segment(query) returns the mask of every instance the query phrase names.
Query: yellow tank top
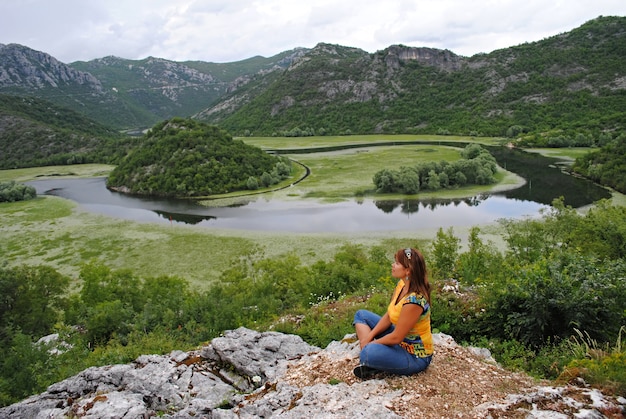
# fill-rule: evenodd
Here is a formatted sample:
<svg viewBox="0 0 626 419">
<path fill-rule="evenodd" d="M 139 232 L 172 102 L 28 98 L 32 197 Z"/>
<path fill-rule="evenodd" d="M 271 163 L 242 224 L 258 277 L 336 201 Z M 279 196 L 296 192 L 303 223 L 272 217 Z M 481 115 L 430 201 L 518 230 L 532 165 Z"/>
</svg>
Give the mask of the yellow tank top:
<svg viewBox="0 0 626 419">
<path fill-rule="evenodd" d="M 430 321 L 430 305 L 426 297 L 420 294 L 412 293 L 405 296 L 396 304 L 397 299 L 404 285 L 401 279 L 397 285 L 392 298 L 388 307 L 388 313 L 392 324 L 396 325 L 400 316 L 401 310 L 404 304 L 418 304 L 423 308 L 423 312 L 415 324 L 404 339 L 400 344 L 404 349 L 418 357 L 426 357 L 432 355 L 434 351 L 432 337 Z"/>
</svg>

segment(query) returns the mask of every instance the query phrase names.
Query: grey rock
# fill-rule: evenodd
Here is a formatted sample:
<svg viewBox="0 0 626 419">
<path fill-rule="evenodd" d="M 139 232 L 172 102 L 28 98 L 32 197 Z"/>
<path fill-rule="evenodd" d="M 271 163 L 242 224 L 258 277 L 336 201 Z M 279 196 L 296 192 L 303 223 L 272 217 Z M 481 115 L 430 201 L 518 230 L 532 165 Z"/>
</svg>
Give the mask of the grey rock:
<svg viewBox="0 0 626 419">
<path fill-rule="evenodd" d="M 297 387 L 282 379 L 288 366 L 305 363 L 320 353 L 321 349 L 307 344 L 299 336 L 270 332 L 261 333 L 240 327 L 225 333 L 197 351 L 174 351 L 167 355 L 142 355 L 130 364 L 89 368 L 74 376 L 50 386 L 47 391 L 0 410 L 0 418 L 35 419 L 58 419 L 70 417 L 95 418 L 147 418 L 157 416 L 167 418 L 204 418 L 211 419 L 270 418 L 292 419 L 305 417 L 311 419 L 340 418 L 399 418 L 391 409 L 394 399 L 403 395 L 402 388 L 389 388 L 384 380 L 374 379 L 349 384 L 342 382 L 337 384 L 321 383 Z M 569 388 L 537 387 L 531 393 L 520 395 L 509 395 L 504 403 L 486 403 L 475 408 L 476 417 L 488 417 L 493 413 L 506 412 L 514 406 L 530 406 L 524 410 L 528 418 L 559 418 L 562 413 L 542 408 L 553 403 L 567 405 L 569 410 L 577 412 L 576 417 L 592 419 L 603 417 L 601 411 L 607 408 L 626 408 L 626 399 L 620 398 L 610 402 L 596 390 L 582 389 L 586 398 L 593 401 L 584 405 L 567 396 L 574 390 Z M 359 345 L 354 334 L 345 336 L 341 341 L 331 342 L 322 352 L 333 360 L 358 359 Z M 435 345 L 457 347 L 451 336 L 437 333 L 434 337 Z M 491 355 L 477 347 L 474 352 L 488 360 Z"/>
<path fill-rule="evenodd" d="M 70 416 L 89 418 L 139 418 L 156 416 L 181 418 L 196 417 L 233 417 L 231 411 L 225 408 L 246 401 L 241 392 L 250 393 L 268 380 L 277 378 L 286 368 L 286 363 L 320 349 L 305 343 L 300 337 L 273 332 L 260 333 L 244 328 L 227 332 L 198 351 L 187 352 L 175 351 L 167 355 L 142 355 L 130 364 L 89 368 L 74 376 L 50 386 L 44 393 L 30 397 L 18 403 L 0 409 L 0 418 L 64 418 Z M 271 398 L 253 409 L 271 413 L 274 402 Z"/>
<path fill-rule="evenodd" d="M 497 361 L 493 358 L 490 351 L 486 348 L 482 348 L 471 346 L 470 345 L 467 349 L 473 354 L 484 361 L 493 365 L 498 365 Z"/>
<path fill-rule="evenodd" d="M 48 87 L 58 88 L 60 86 L 84 86 L 90 93 L 99 94 L 103 92 L 102 83 L 89 73 L 76 70 L 60 62 L 48 54 L 15 44 L 0 45 L 0 88 L 7 88 L 16 87 L 25 88 L 30 90 Z"/>
<path fill-rule="evenodd" d="M 249 377 L 260 376 L 264 382 L 274 379 L 285 370 L 287 361 L 299 358 L 306 354 L 319 351 L 321 349 L 310 345 L 295 335 L 288 335 L 276 332 L 266 332 L 260 333 L 242 327 L 212 340 L 210 347 L 202 353 L 211 359 L 215 359 L 222 363 L 230 365 L 239 373 Z"/>
</svg>

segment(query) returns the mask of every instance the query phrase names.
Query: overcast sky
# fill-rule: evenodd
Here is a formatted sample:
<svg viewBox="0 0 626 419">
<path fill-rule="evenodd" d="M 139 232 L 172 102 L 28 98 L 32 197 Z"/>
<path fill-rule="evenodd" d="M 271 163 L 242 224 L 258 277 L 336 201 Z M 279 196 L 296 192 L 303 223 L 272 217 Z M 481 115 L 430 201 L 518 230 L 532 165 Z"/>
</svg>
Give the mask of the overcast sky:
<svg viewBox="0 0 626 419">
<path fill-rule="evenodd" d="M 141 59 L 151 56 L 177 61 L 198 60 L 213 62 L 232 62 L 258 55 L 267 57 L 298 47 L 312 48 L 320 42 L 359 48 L 372 53 L 394 44 L 445 49 L 466 56 L 539 40 L 571 30 L 598 16 L 626 16 L 626 0 L 302 0 L 0 0 L 0 44 L 17 43 L 49 54 L 65 63 L 114 55 L 125 59 Z"/>
</svg>

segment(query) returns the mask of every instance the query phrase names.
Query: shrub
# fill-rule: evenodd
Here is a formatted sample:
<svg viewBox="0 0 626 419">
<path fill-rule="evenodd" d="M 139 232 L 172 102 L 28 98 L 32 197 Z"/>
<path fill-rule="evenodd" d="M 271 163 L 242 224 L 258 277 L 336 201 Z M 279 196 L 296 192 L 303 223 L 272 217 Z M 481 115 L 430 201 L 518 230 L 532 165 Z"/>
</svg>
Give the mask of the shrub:
<svg viewBox="0 0 626 419">
<path fill-rule="evenodd" d="M 454 231 L 451 226 L 446 232 L 440 227 L 437 232 L 436 237 L 432 245 L 430 265 L 430 270 L 432 278 L 445 279 L 453 278 L 455 274 L 455 266 L 459 257 L 460 243 L 460 239 L 454 235 Z"/>
<path fill-rule="evenodd" d="M 590 331 L 591 337 L 605 342 L 617 336 L 620 326 L 626 322 L 626 314 L 623 309 L 626 299 L 626 265 L 623 261 L 609 262 L 571 254 L 557 253 L 549 258 L 542 258 L 534 263 L 517 268 L 517 274 L 512 268 L 502 282 L 493 282 L 481 289 L 486 311 L 484 320 L 487 334 L 507 339 L 515 339 L 534 348 L 540 347 L 553 338 L 566 339 L 573 334 L 575 328 Z"/>
<path fill-rule="evenodd" d="M 18 183 L 14 181 L 8 182 L 0 182 L 0 202 L 13 202 L 32 199 L 37 196 L 36 191 L 34 187 Z"/>
<path fill-rule="evenodd" d="M 622 332 L 626 332 L 626 327 L 621 327 L 614 347 L 610 348 L 607 344 L 599 344 L 586 333 L 576 330 L 577 334 L 569 341 L 572 352 L 576 359 L 572 360 L 557 379 L 562 382 L 568 382 L 577 377 L 583 378 L 587 383 L 603 389 L 612 394 L 626 396 L 626 352 L 622 344 Z"/>
</svg>

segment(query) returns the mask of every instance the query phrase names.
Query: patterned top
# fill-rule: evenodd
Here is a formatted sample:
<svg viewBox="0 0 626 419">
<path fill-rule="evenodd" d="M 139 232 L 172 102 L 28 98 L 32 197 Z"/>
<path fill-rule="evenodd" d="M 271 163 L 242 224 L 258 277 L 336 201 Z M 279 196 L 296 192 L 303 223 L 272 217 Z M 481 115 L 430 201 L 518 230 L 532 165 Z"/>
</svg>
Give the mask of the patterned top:
<svg viewBox="0 0 626 419">
<path fill-rule="evenodd" d="M 411 329 L 400 345 L 410 353 L 418 357 L 426 357 L 432 355 L 434 351 L 432 337 L 430 321 L 430 305 L 425 297 L 421 294 L 411 293 L 405 296 L 396 304 L 397 299 L 404 285 L 401 279 L 397 285 L 387 311 L 393 325 L 397 324 L 402 307 L 406 304 L 415 304 L 419 305 L 424 309 L 416 324 Z"/>
</svg>

